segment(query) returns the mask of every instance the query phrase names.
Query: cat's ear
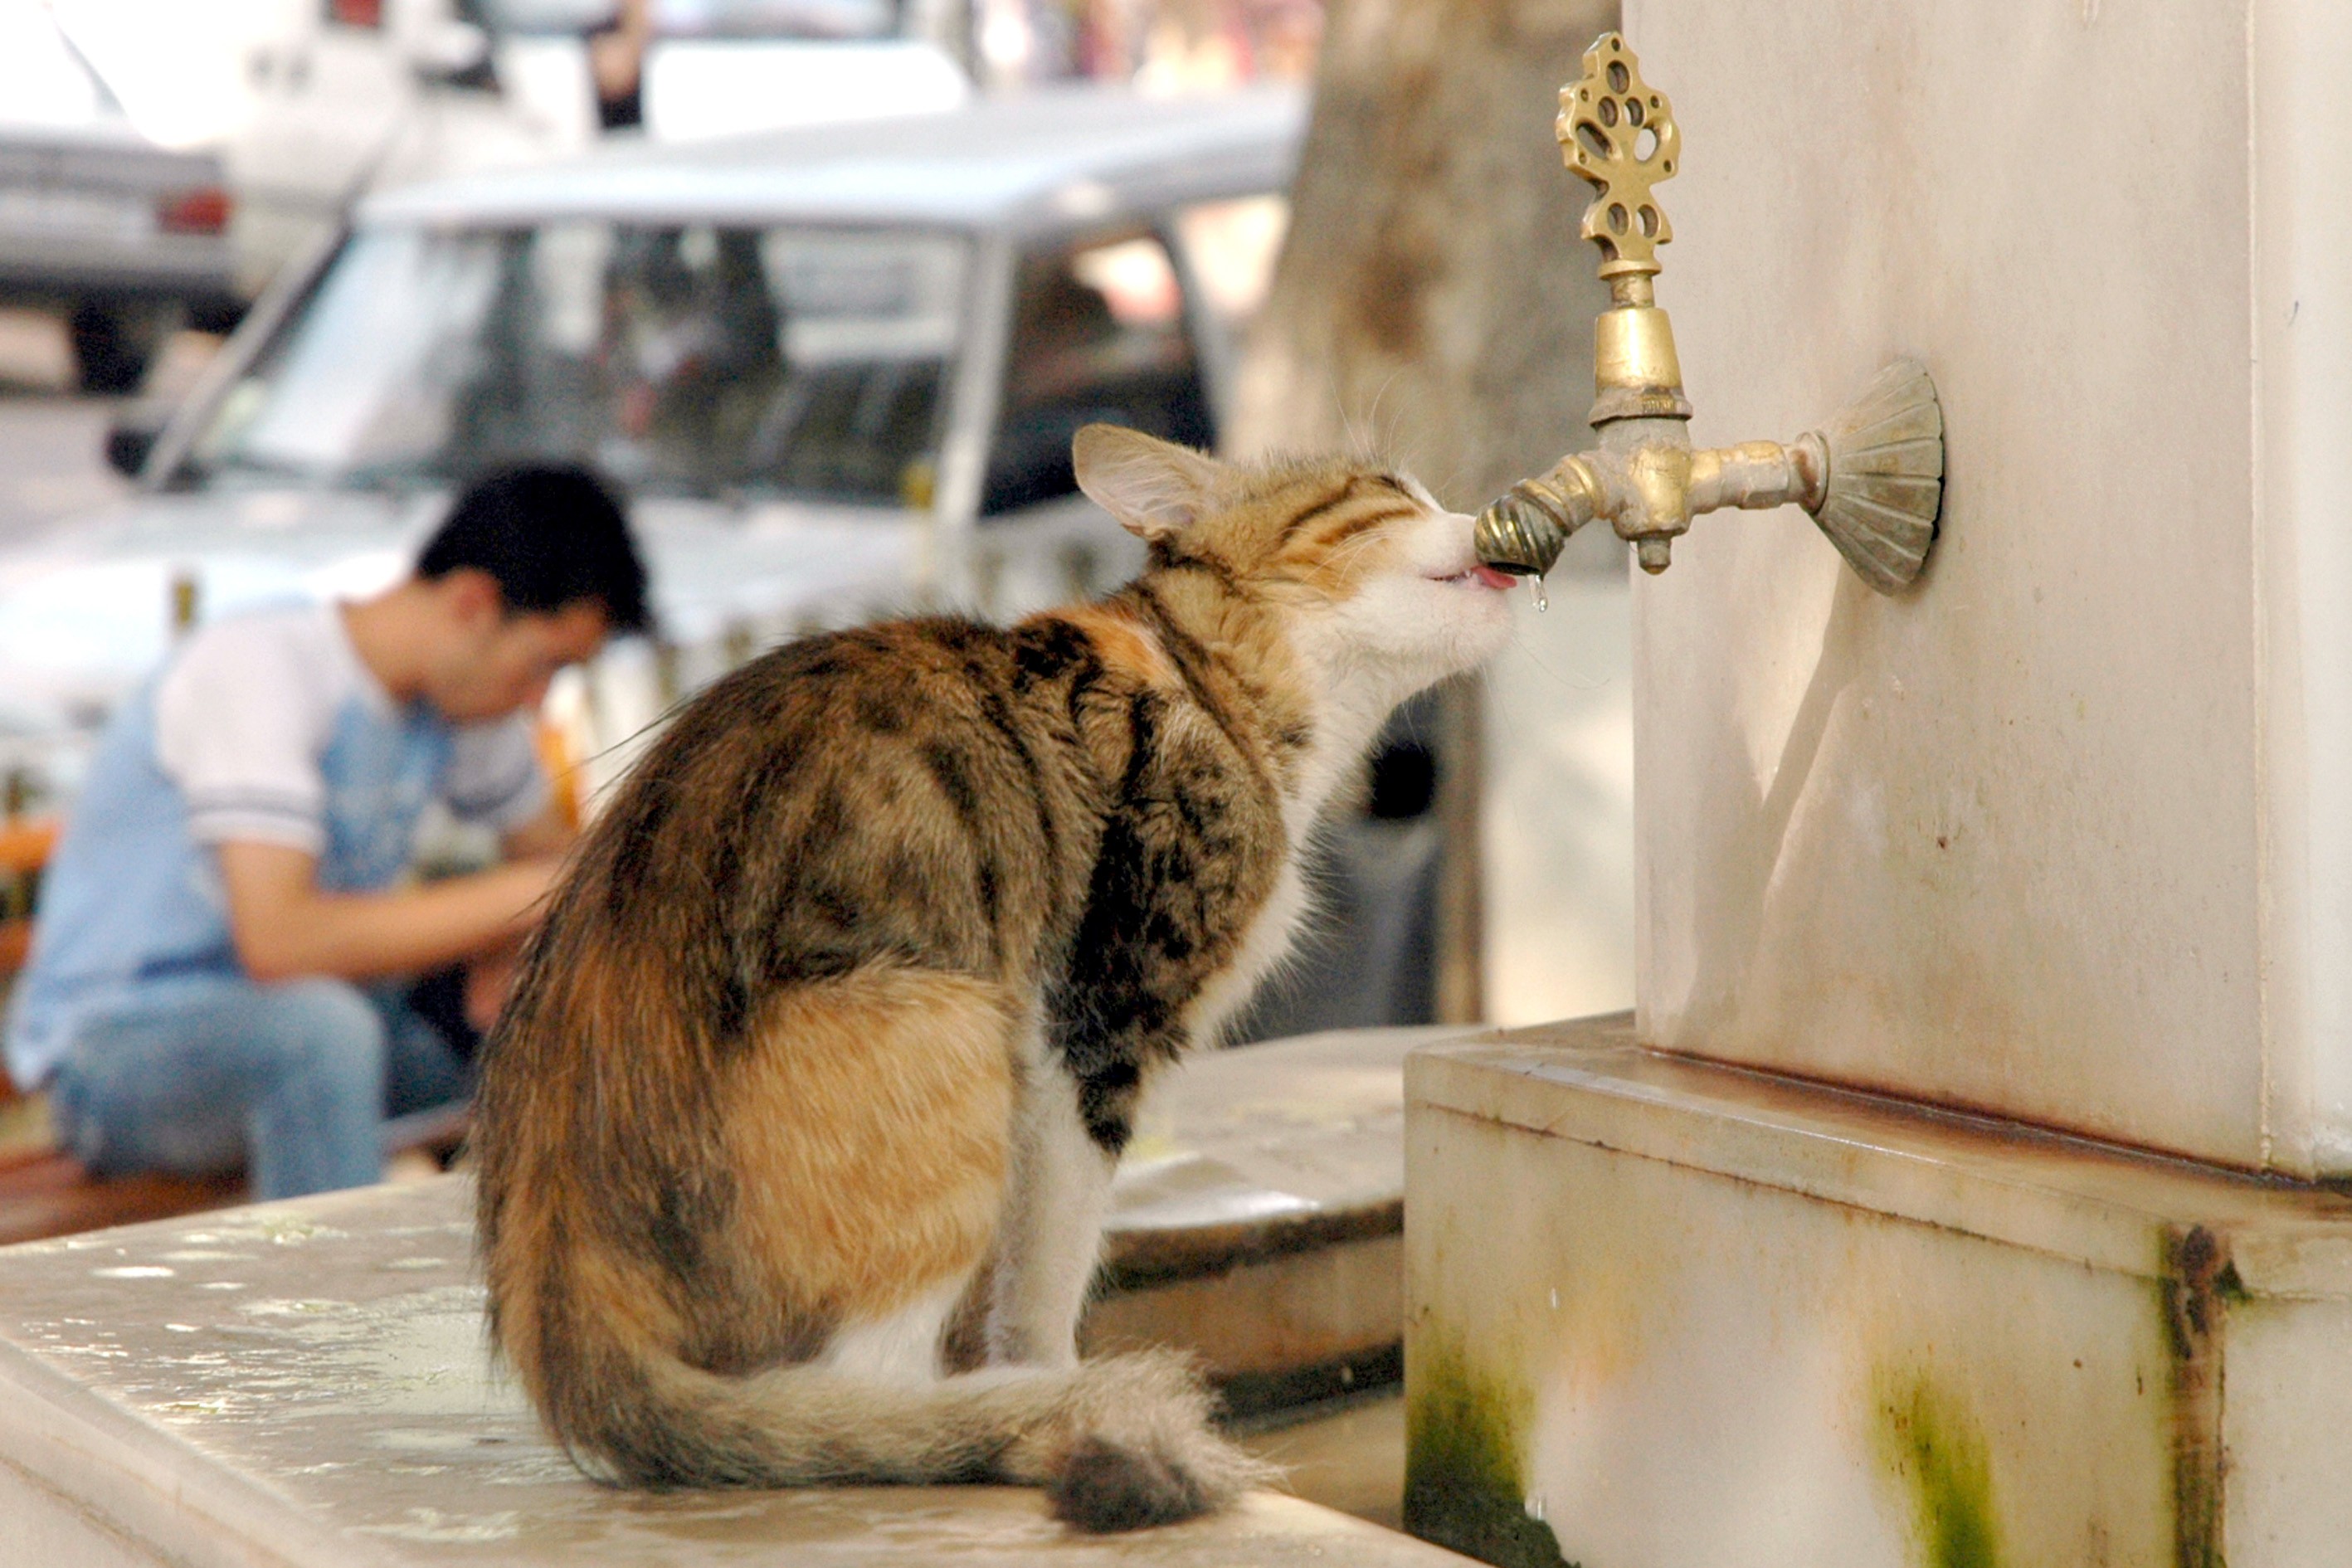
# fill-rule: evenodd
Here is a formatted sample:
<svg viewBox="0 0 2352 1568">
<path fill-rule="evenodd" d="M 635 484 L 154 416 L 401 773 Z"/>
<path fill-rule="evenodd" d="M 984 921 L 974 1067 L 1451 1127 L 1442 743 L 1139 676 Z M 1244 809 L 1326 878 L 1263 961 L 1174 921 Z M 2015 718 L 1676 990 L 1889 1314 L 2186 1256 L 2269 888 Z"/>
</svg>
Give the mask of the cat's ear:
<svg viewBox="0 0 2352 1568">
<path fill-rule="evenodd" d="M 1213 458 L 1130 429 L 1098 423 L 1081 426 L 1073 438 L 1073 462 L 1079 488 L 1130 531 L 1149 542 L 1169 538 L 1213 509 L 1227 468 Z"/>
</svg>

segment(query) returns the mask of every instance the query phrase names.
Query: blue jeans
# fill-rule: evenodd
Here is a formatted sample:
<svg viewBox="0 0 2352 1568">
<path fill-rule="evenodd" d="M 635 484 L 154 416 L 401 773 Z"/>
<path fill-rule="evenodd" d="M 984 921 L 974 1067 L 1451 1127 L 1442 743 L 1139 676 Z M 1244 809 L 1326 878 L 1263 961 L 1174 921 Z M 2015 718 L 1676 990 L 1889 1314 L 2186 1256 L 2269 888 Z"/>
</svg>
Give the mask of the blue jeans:
<svg viewBox="0 0 2352 1568">
<path fill-rule="evenodd" d="M 253 1197 L 269 1199 L 371 1184 L 382 1175 L 382 1120 L 462 1098 L 467 1089 L 466 1068 L 436 1030 L 407 1006 L 401 987 L 363 989 L 340 981 L 310 978 L 269 986 L 224 975 L 173 983 L 83 1018 L 51 1087 L 51 1104 L 64 1146 L 100 1174 L 151 1170 L 197 1175 L 247 1167 Z"/>
</svg>

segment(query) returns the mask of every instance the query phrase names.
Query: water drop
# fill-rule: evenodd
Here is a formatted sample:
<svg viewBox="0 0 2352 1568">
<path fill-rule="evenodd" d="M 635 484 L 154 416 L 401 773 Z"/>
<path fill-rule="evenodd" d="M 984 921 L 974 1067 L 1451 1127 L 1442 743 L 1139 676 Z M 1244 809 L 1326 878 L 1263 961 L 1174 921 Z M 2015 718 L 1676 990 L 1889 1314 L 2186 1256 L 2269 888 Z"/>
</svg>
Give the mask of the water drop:
<svg viewBox="0 0 2352 1568">
<path fill-rule="evenodd" d="M 1539 614 L 1548 610 L 1548 600 L 1540 576 L 1530 574 L 1528 581 L 1535 610 Z"/>
</svg>

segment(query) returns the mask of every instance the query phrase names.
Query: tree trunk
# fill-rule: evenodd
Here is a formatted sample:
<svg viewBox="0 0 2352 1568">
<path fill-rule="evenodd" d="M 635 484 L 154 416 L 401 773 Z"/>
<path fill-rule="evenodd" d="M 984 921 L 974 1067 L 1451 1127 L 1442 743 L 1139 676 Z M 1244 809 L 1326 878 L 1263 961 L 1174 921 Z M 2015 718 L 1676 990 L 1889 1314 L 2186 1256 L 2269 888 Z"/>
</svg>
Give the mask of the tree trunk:
<svg viewBox="0 0 2352 1568">
<path fill-rule="evenodd" d="M 1597 34 L 1617 25 L 1617 5 L 1580 0 L 1332 0 L 1287 243 L 1244 355 L 1229 448 L 1238 453 L 1346 449 L 1373 453 L 1418 475 L 1446 504 L 1467 510 L 1585 443 L 1591 396 L 1591 320 L 1607 299 L 1594 275 L 1597 257 L 1576 231 L 1591 187 L 1564 170 L 1552 132 L 1559 87 L 1580 74 L 1580 54 Z"/>
<path fill-rule="evenodd" d="M 1582 50 L 1619 19 L 1614 0 L 1331 0 L 1287 242 L 1243 359 L 1229 452 L 1349 450 L 1370 456 L 1416 475 L 1449 507 L 1468 510 L 1586 443 L 1592 387 L 1591 321 L 1608 297 L 1595 277 L 1596 256 L 1576 232 L 1591 188 L 1564 169 L 1552 132 L 1559 87 L 1580 75 Z M 1478 811 L 1482 722 L 1479 684 L 1465 679 L 1444 691 L 1439 814 L 1446 827 L 1435 960 L 1438 1016 L 1462 1022 L 1483 1016 Z"/>
</svg>

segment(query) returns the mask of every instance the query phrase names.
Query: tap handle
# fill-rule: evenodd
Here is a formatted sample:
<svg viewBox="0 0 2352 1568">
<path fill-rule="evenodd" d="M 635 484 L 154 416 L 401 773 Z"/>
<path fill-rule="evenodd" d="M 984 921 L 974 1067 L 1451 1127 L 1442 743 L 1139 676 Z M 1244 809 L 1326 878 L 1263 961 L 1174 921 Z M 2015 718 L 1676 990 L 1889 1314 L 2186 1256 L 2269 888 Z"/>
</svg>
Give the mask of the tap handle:
<svg viewBox="0 0 2352 1568">
<path fill-rule="evenodd" d="M 1675 174 L 1679 156 L 1679 131 L 1667 96 L 1643 81 L 1637 58 L 1618 32 L 1601 34 L 1583 55 L 1583 78 L 1561 87 L 1556 132 L 1567 167 L 1596 186 L 1595 196 L 1583 215 L 1580 234 L 1599 246 L 1604 257 L 1599 273 L 1603 279 L 1659 272 L 1654 247 L 1672 239 L 1671 226 L 1654 195 L 1654 185 Z"/>
</svg>

